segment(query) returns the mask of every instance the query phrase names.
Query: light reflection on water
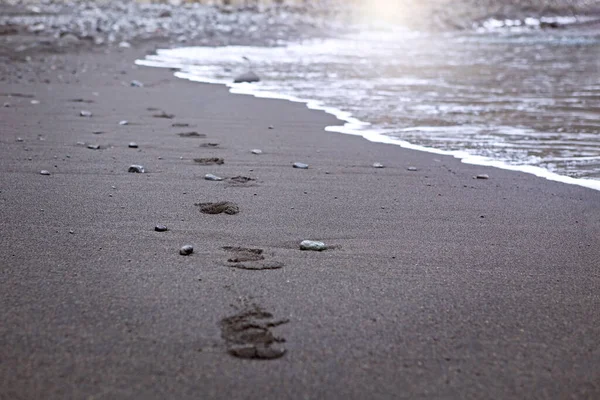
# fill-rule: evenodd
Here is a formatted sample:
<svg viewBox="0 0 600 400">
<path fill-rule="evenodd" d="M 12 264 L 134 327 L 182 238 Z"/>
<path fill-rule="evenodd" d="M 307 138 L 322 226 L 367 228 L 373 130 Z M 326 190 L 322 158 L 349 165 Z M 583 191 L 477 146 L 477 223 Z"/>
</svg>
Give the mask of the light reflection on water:
<svg viewBox="0 0 600 400">
<path fill-rule="evenodd" d="M 306 99 L 318 100 L 329 106 L 350 112 L 358 119 L 372 123 L 374 128 L 383 129 L 387 135 L 419 145 L 446 150 L 461 150 L 518 165 L 536 165 L 563 175 L 600 179 L 600 33 L 574 29 L 477 31 L 456 33 L 421 33 L 393 28 L 370 28 L 353 35 L 279 48 L 241 47 L 213 48 L 184 48 L 164 51 L 148 58 L 172 66 L 178 66 L 201 77 L 230 82 L 233 76 L 247 68 L 240 57 L 247 56 L 252 60 L 252 67 L 262 78 L 260 89 Z"/>
</svg>

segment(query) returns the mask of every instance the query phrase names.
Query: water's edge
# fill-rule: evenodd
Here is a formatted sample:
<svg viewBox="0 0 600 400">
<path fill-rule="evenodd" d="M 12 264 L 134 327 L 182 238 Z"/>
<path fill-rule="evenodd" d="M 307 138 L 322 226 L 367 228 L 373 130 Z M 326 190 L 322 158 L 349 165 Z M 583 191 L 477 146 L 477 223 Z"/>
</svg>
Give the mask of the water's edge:
<svg viewBox="0 0 600 400">
<path fill-rule="evenodd" d="M 224 85 L 229 88 L 230 93 L 248 95 L 258 98 L 279 99 L 297 103 L 302 103 L 312 110 L 319 110 L 334 116 L 344 124 L 324 127 L 324 131 L 360 136 L 371 142 L 399 145 L 404 148 L 436 154 L 450 156 L 459 159 L 461 163 L 493 167 L 501 169 L 526 173 L 552 181 L 581 186 L 591 189 L 600 190 L 600 181 L 587 179 L 581 179 L 560 175 L 539 167 L 527 165 L 511 165 L 501 161 L 485 157 L 472 155 L 462 151 L 447 151 L 413 144 L 406 141 L 385 136 L 381 131 L 368 128 L 371 124 L 353 117 L 351 113 L 332 107 L 328 106 L 317 100 L 299 98 L 292 96 L 256 89 L 253 84 L 243 83 L 236 83 L 200 77 L 195 75 L 178 71 L 173 75 L 179 78 L 201 83 Z M 142 66 L 164 68 L 173 68 L 172 64 L 167 66 L 162 63 L 145 60 L 136 60 L 134 64 Z"/>
</svg>

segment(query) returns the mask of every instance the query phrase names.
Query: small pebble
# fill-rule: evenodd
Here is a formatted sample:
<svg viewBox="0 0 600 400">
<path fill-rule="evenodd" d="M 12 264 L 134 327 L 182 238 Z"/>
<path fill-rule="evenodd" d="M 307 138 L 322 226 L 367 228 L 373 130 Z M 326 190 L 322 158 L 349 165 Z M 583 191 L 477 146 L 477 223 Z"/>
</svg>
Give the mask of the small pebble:
<svg viewBox="0 0 600 400">
<path fill-rule="evenodd" d="M 154 229 L 155 229 L 156 232 L 163 232 L 168 231 L 168 230 L 167 226 L 161 224 L 157 224 L 159 225 L 156 225 Z"/>
<path fill-rule="evenodd" d="M 377 162 L 373 164 L 373 167 L 376 168 L 384 168 L 384 165 L 381 163 Z"/>
<path fill-rule="evenodd" d="M 128 169 L 128 172 L 133 173 L 145 173 L 145 170 L 143 166 L 141 165 L 130 165 Z"/>
<path fill-rule="evenodd" d="M 406 169 L 409 171 L 417 171 L 417 168 L 415 167 L 411 167 L 413 166 L 409 167 Z"/>
<path fill-rule="evenodd" d="M 301 250 L 322 251 L 327 249 L 327 245 L 325 243 L 318 241 L 305 240 L 300 243 L 300 248 Z"/>
<path fill-rule="evenodd" d="M 23 138 L 19 137 L 17 137 L 16 141 L 18 142 L 22 142 L 25 140 Z"/>
<path fill-rule="evenodd" d="M 49 171 L 47 170 L 41 170 L 40 173 L 42 175 L 47 175 L 45 176 L 51 175 Z"/>
<path fill-rule="evenodd" d="M 206 174 L 204 177 L 205 180 L 214 181 L 221 181 L 224 179 L 222 178 L 212 174 Z"/>
<path fill-rule="evenodd" d="M 40 104 L 40 101 L 38 100 L 31 100 L 31 101 L 30 103 L 34 105 Z"/>
<path fill-rule="evenodd" d="M 308 169 L 309 167 L 309 165 L 304 163 L 299 162 L 295 162 L 293 165 L 293 168 L 304 169 Z"/>
<path fill-rule="evenodd" d="M 130 142 L 128 145 L 129 148 L 138 148 L 138 144 L 134 142 Z"/>
<path fill-rule="evenodd" d="M 128 125 L 130 123 L 126 120 L 123 120 L 119 122 L 119 125 L 124 126 L 124 125 Z"/>
<path fill-rule="evenodd" d="M 477 179 L 489 179 L 489 175 L 485 174 L 479 174 L 481 175 L 477 175 L 476 178 Z"/>
<path fill-rule="evenodd" d="M 10 103 L 6 102 L 3 104 L 3 107 L 7 108 L 11 106 Z"/>
<path fill-rule="evenodd" d="M 254 154 L 258 155 L 263 153 L 263 151 L 259 149 L 253 149 L 252 148 L 251 153 Z"/>
<path fill-rule="evenodd" d="M 81 110 L 80 112 L 80 116 L 83 117 L 90 117 L 92 116 L 92 112 L 85 110 Z"/>
<path fill-rule="evenodd" d="M 96 144 L 89 144 L 91 145 L 87 145 L 88 150 L 89 149 L 96 150 L 100 149 L 100 146 Z"/>
<path fill-rule="evenodd" d="M 189 245 L 185 245 L 180 248 L 180 255 L 184 255 L 185 256 L 189 255 L 193 253 L 193 246 Z"/>
<path fill-rule="evenodd" d="M 85 142 L 78 141 L 76 144 L 80 146 L 85 146 Z"/>
<path fill-rule="evenodd" d="M 274 125 L 273 127 L 272 125 L 267 128 L 271 130 L 274 129 Z"/>
<path fill-rule="evenodd" d="M 130 84 L 131 87 L 141 87 L 145 86 L 141 82 L 136 80 L 132 80 Z"/>
<path fill-rule="evenodd" d="M 70 234 L 74 234 L 74 232 L 72 229 L 70 230 L 69 231 Z"/>
</svg>

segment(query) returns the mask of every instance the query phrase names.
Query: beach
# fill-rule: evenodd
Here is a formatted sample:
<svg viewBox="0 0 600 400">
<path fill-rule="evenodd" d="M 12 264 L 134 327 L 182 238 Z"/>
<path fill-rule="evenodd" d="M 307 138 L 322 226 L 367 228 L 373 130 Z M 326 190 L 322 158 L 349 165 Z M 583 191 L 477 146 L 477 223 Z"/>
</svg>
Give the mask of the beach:
<svg viewBox="0 0 600 400">
<path fill-rule="evenodd" d="M 26 64 L 14 63 L 16 73 L 0 83 L 0 140 L 1 262 L 0 287 L 0 399 L 66 398 L 122 399 L 129 398 L 217 399 L 334 398 L 366 399 L 465 398 L 481 399 L 564 398 L 592 399 L 600 397 L 600 273 L 600 196 L 598 191 L 546 180 L 527 174 L 462 163 L 454 158 L 369 142 L 359 137 L 324 131 L 325 127 L 341 123 L 331 116 L 296 103 L 230 94 L 225 86 L 193 83 L 173 76 L 173 71 L 134 65 L 156 47 L 151 43 L 125 48 L 111 48 L 54 55 Z M 204 214 L 197 204 L 228 201 L 237 205 L 238 214 Z M 322 240 L 329 248 L 319 252 L 299 250 L 301 240 Z M 190 244 L 195 249 L 190 256 L 180 255 L 180 247 Z M 145 174 L 127 172 L 131 165 L 143 165 Z M 223 181 L 205 180 L 206 173 L 222 177 Z M 295 162 L 308 164 L 308 169 L 292 168 Z M 168 231 L 156 232 L 157 224 L 167 225 Z"/>
</svg>

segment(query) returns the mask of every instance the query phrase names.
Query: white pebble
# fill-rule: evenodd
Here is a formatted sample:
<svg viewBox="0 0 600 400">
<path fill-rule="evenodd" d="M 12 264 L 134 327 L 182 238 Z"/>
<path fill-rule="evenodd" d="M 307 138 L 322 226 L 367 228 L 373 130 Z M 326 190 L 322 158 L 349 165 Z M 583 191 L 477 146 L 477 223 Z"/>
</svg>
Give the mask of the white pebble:
<svg viewBox="0 0 600 400">
<path fill-rule="evenodd" d="M 222 178 L 212 174 L 206 174 L 204 178 L 205 180 L 214 181 L 221 181 L 224 179 Z"/>
<path fill-rule="evenodd" d="M 128 169 L 128 172 L 133 173 L 145 173 L 145 170 L 143 166 L 141 165 L 130 165 Z"/>
<path fill-rule="evenodd" d="M 300 243 L 300 248 L 301 250 L 322 251 L 327 249 L 327 245 L 324 243 L 319 241 L 305 240 Z"/>
<path fill-rule="evenodd" d="M 185 256 L 189 255 L 193 253 L 193 246 L 189 245 L 185 245 L 180 248 L 180 254 Z"/>
</svg>

